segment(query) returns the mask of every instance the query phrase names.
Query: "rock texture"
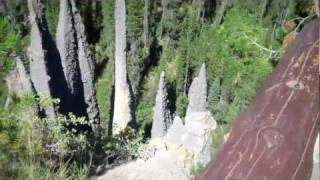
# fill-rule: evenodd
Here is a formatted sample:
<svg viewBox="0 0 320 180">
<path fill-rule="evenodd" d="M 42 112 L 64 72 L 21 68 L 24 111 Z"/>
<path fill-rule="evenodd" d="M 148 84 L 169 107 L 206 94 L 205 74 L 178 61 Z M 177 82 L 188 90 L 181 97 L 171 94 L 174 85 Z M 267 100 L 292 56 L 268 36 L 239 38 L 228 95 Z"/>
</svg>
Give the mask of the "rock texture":
<svg viewBox="0 0 320 180">
<path fill-rule="evenodd" d="M 319 131 L 320 112 L 319 81 L 319 33 L 320 19 L 317 19 L 305 26 L 299 34 L 295 41 L 282 58 L 273 73 L 248 110 L 239 116 L 232 125 L 229 138 L 223 145 L 221 150 L 215 155 L 215 159 L 209 164 L 200 179 L 209 180 L 213 179 L 226 180 L 290 180 L 307 180 L 311 178 L 313 159 L 313 151 L 317 135 Z"/>
<path fill-rule="evenodd" d="M 193 163 L 202 163 L 202 165 L 206 165 L 211 159 L 211 152 L 212 132 L 217 126 L 215 121 L 209 111 L 204 112 L 193 112 L 187 117 L 189 122 L 184 125 L 179 117 L 175 117 L 173 124 L 169 129 L 166 138 L 169 143 L 174 144 L 182 145 L 187 148 L 189 152 L 191 152 L 194 156 Z"/>
<path fill-rule="evenodd" d="M 14 93 L 18 95 L 22 95 L 24 94 L 32 91 L 30 77 L 25 68 L 20 58 L 18 57 L 15 58 L 16 62 L 16 66 L 14 70 L 10 72 L 8 76 L 6 78 L 6 83 L 8 87 L 8 89 L 10 93 Z"/>
<path fill-rule="evenodd" d="M 148 147 L 147 154 L 141 151 L 140 158 L 136 160 L 114 168 L 108 171 L 103 175 L 97 178 L 100 180 L 129 180 L 133 179 L 138 180 L 148 180 L 152 179 L 161 180 L 190 180 L 194 178 L 190 175 L 193 165 L 200 162 L 205 163 L 210 159 L 207 152 L 210 152 L 211 138 L 211 132 L 215 127 L 215 122 L 212 117 L 210 112 L 203 112 L 201 113 L 196 113 L 190 117 L 195 119 L 190 120 L 191 124 L 184 126 L 180 118 L 176 117 L 166 136 L 151 139 L 147 146 Z"/>
<path fill-rule="evenodd" d="M 99 120 L 99 109 L 97 103 L 94 82 L 94 66 L 93 57 L 85 33 L 85 28 L 80 15 L 78 11 L 74 0 L 60 0 L 60 10 L 59 21 L 57 31 L 57 44 L 61 58 L 64 73 L 71 96 L 66 100 L 70 102 L 68 110 L 78 115 L 87 115 L 94 130 L 98 128 Z"/>
<path fill-rule="evenodd" d="M 54 42 L 48 30 L 46 22 L 43 4 L 41 0 L 28 0 L 30 12 L 31 32 L 31 44 L 29 48 L 30 70 L 30 74 L 33 85 L 38 94 L 45 94 L 52 98 L 59 98 L 61 101 L 59 111 L 63 114 L 73 113 L 78 116 L 87 116 L 94 130 L 98 128 L 99 120 L 99 111 L 95 94 L 94 77 L 94 66 L 93 57 L 89 47 L 85 33 L 85 29 L 80 15 L 76 8 L 75 0 L 60 0 L 60 11 L 56 37 L 57 37 L 57 43 Z M 48 116 L 54 119 L 54 108 L 52 105 L 45 110 Z"/>
<path fill-rule="evenodd" d="M 151 134 L 152 138 L 161 137 L 165 135 L 168 129 L 172 123 L 172 118 L 168 105 L 168 96 L 166 87 L 165 82 L 165 76 L 164 72 L 161 72 L 159 84 L 159 86 L 156 97 L 156 101 L 155 105 L 153 109 L 154 112 L 153 119 Z"/>
<path fill-rule="evenodd" d="M 78 59 L 79 63 L 82 82 L 83 88 L 84 98 L 86 105 L 87 113 L 91 123 L 93 126 L 94 130 L 98 128 L 98 124 L 100 123 L 100 119 L 99 110 L 96 98 L 96 92 L 94 82 L 94 72 L 95 70 L 94 65 L 93 56 L 88 43 L 83 22 L 79 12 L 76 7 L 75 1 L 71 0 L 72 6 L 72 10 L 74 17 L 75 26 L 77 34 L 78 50 Z"/>
<path fill-rule="evenodd" d="M 191 176 L 188 176 L 187 172 L 184 168 L 183 162 L 179 158 L 179 150 L 174 150 L 168 151 L 163 149 L 157 151 L 154 156 L 146 161 L 142 159 L 139 159 L 133 162 L 128 163 L 115 168 L 109 171 L 103 176 L 96 178 L 99 180 L 153 180 L 151 179 L 160 180 L 189 180 Z"/>
<path fill-rule="evenodd" d="M 31 30 L 30 39 L 31 40 L 30 45 L 28 49 L 28 54 L 30 61 L 30 74 L 31 80 L 35 89 L 37 93 L 51 97 L 50 86 L 50 82 L 51 78 L 50 78 L 47 66 L 46 57 L 46 50 L 44 49 L 42 28 L 41 25 L 45 16 L 43 9 L 43 5 L 42 1 L 38 0 L 28 0 L 29 18 L 31 26 Z M 45 107 L 45 112 L 51 119 L 55 119 L 55 113 L 53 105 L 48 105 L 50 106 Z"/>
<path fill-rule="evenodd" d="M 129 122 L 133 121 L 132 102 L 132 96 L 130 92 L 129 81 L 127 72 L 126 51 L 126 9 L 125 0 L 116 0 L 115 5 L 115 95 L 114 102 L 113 125 L 113 133 L 117 133 L 124 130 L 127 126 Z"/>
<path fill-rule="evenodd" d="M 197 77 L 195 77 L 190 86 L 188 96 L 189 102 L 186 114 L 186 116 L 193 112 L 200 112 L 207 111 L 208 106 L 207 97 L 207 82 L 206 75 L 205 64 L 202 64 L 200 71 Z"/>
<path fill-rule="evenodd" d="M 79 68 L 78 58 L 78 54 L 77 33 L 75 27 L 75 23 L 70 1 L 68 0 L 60 0 L 60 10 L 56 36 L 57 45 L 60 55 L 64 73 L 66 80 L 67 84 L 71 94 L 76 97 L 79 96 L 81 83 Z"/>
</svg>

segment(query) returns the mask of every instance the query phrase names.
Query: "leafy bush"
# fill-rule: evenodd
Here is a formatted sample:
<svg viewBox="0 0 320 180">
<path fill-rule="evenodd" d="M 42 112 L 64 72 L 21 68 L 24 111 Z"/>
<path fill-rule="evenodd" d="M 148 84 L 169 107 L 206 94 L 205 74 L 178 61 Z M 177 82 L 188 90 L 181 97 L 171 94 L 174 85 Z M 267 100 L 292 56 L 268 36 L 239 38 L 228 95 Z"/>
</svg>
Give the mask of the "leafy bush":
<svg viewBox="0 0 320 180">
<path fill-rule="evenodd" d="M 6 75 L 8 71 L 9 71 L 13 69 L 15 64 L 14 63 L 12 56 L 12 54 L 16 49 L 18 45 L 19 36 L 18 35 L 10 25 L 8 18 L 4 17 L 0 17 L 0 53 L 1 57 L 0 64 L 0 78 Z"/>
</svg>

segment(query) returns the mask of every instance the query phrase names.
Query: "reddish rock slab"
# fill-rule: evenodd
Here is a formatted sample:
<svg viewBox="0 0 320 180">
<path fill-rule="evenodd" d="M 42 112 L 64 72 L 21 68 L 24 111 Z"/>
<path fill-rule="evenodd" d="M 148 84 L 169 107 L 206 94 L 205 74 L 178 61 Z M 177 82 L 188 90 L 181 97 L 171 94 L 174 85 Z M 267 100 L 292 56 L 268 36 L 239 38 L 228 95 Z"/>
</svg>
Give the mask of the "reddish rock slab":
<svg viewBox="0 0 320 180">
<path fill-rule="evenodd" d="M 312 156 L 317 133 L 319 129 L 319 37 L 320 19 L 317 19 L 305 26 L 296 39 L 286 52 L 277 66 L 269 80 L 265 84 L 248 111 L 241 113 L 231 126 L 230 135 L 227 141 L 209 164 L 199 179 L 206 180 L 309 180 L 312 172 Z"/>
</svg>

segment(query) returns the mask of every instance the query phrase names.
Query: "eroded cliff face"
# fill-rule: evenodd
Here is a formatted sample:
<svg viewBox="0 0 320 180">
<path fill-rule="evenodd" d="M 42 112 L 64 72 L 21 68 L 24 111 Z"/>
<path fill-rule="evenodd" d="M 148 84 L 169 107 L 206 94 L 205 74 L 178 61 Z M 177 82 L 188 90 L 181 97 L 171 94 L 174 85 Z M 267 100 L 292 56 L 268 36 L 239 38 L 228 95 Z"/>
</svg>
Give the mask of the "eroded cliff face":
<svg viewBox="0 0 320 180">
<path fill-rule="evenodd" d="M 153 119 L 151 134 L 152 139 L 153 138 L 160 137 L 164 136 L 172 123 L 172 118 L 168 104 L 169 98 L 168 100 L 168 95 L 165 83 L 165 76 L 164 72 L 161 72 L 159 84 L 159 86 L 156 97 L 156 102 L 153 111 L 154 112 Z"/>
<path fill-rule="evenodd" d="M 129 81 L 127 72 L 126 49 L 126 9 L 125 0 L 116 0 L 115 9 L 115 69 L 115 95 L 114 102 L 113 125 L 113 133 L 117 133 L 124 130 L 127 126 L 129 122 L 133 121 L 132 100 L 132 95 L 130 91 Z"/>
<path fill-rule="evenodd" d="M 99 120 L 99 110 L 96 99 L 96 95 L 94 83 L 94 65 L 93 58 L 85 33 L 85 29 L 80 15 L 73 0 L 60 0 L 60 11 L 56 37 L 57 39 L 57 44 L 54 42 L 47 29 L 42 1 L 36 0 L 29 0 L 30 17 L 31 25 L 31 44 L 29 48 L 30 69 L 31 79 L 37 93 L 46 94 L 52 98 L 59 98 L 61 102 L 59 111 L 64 114 L 73 113 L 78 116 L 87 116 L 94 130 L 98 128 Z M 55 117 L 49 114 L 54 114 L 53 105 L 46 114 Z M 35 4 L 40 11 L 35 11 Z"/>
</svg>

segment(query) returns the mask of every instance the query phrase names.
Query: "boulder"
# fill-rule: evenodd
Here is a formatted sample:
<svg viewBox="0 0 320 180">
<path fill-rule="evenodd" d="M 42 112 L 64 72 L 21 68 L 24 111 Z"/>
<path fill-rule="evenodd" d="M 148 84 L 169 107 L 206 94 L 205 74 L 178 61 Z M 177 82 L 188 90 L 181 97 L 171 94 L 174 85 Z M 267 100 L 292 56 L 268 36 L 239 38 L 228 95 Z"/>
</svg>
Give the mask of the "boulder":
<svg viewBox="0 0 320 180">
<path fill-rule="evenodd" d="M 201 163 L 205 165 L 210 161 L 211 157 L 212 130 L 216 129 L 217 125 L 210 112 L 206 111 L 207 112 L 196 112 L 190 113 L 188 117 L 186 117 L 186 122 L 189 121 L 183 126 L 180 117 L 176 117 L 173 124 L 169 129 L 166 137 L 168 142 L 172 144 L 177 144 L 185 146 L 194 156 L 194 163 Z"/>
</svg>

